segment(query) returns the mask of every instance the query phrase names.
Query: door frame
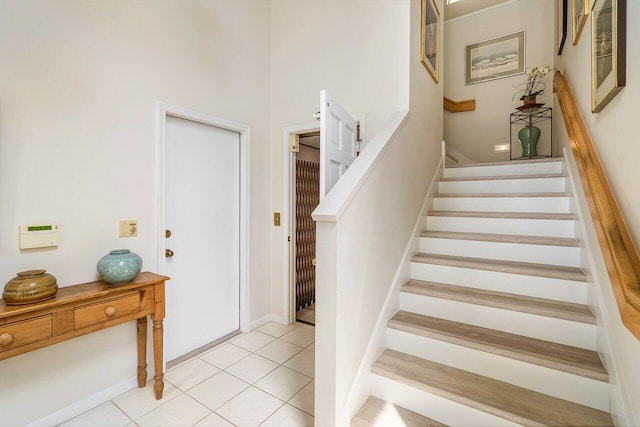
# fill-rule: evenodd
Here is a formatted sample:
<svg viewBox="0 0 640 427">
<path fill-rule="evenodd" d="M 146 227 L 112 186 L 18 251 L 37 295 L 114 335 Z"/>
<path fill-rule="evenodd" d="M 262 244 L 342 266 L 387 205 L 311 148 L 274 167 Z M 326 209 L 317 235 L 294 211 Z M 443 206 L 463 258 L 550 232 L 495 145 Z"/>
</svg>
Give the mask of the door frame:
<svg viewBox="0 0 640 427">
<path fill-rule="evenodd" d="M 295 323 L 295 265 L 293 245 L 295 242 L 295 220 L 291 217 L 295 207 L 295 165 L 296 155 L 290 149 L 290 135 L 301 135 L 320 131 L 320 121 L 303 124 L 283 128 L 283 197 L 282 224 L 285 226 L 283 240 L 283 264 L 282 275 L 284 284 L 283 288 L 282 303 L 283 310 L 282 315 L 283 319 L 289 324 Z"/>
<path fill-rule="evenodd" d="M 289 324 L 296 322 L 295 309 L 295 263 L 293 247 L 295 240 L 295 221 L 291 214 L 295 208 L 295 154 L 290 151 L 290 135 L 300 135 L 320 131 L 320 123 L 318 119 L 318 121 L 295 125 L 283 128 L 283 203 L 281 217 L 284 228 L 282 256 L 283 261 L 282 270 L 283 285 L 282 296 L 282 318 Z M 366 118 L 365 114 L 353 115 L 360 127 L 360 137 L 362 141 L 360 148 L 361 151 L 366 144 Z"/>
<path fill-rule="evenodd" d="M 239 197 L 240 209 L 239 227 L 240 231 L 239 240 L 239 299 L 240 303 L 239 312 L 240 317 L 239 322 L 241 332 L 249 332 L 250 324 L 249 250 L 249 203 L 250 199 L 249 166 L 250 126 L 235 122 L 183 107 L 162 102 L 156 102 L 156 119 L 157 193 L 157 263 L 159 274 L 165 274 L 164 262 L 163 262 L 166 245 L 165 231 L 166 227 L 165 207 L 166 199 L 165 191 L 166 173 L 166 117 L 170 116 L 220 128 L 238 133 L 240 141 L 240 193 Z M 172 286 L 169 282 L 167 286 Z"/>
</svg>

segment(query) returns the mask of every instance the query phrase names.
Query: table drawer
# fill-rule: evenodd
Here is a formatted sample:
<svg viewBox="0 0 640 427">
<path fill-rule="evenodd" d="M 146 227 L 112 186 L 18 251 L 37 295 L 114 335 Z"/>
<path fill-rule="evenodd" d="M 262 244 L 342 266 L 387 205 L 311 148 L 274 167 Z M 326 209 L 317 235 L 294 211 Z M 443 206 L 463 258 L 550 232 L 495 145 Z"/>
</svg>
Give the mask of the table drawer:
<svg viewBox="0 0 640 427">
<path fill-rule="evenodd" d="M 74 308 L 74 327 L 76 330 L 97 324 L 107 322 L 136 313 L 140 311 L 140 293 L 137 292 L 128 294 L 109 300 Z"/>
<path fill-rule="evenodd" d="M 52 314 L 46 315 L 19 322 L 11 323 L 0 327 L 0 352 L 27 345 L 39 341 L 51 338 L 53 329 Z"/>
</svg>

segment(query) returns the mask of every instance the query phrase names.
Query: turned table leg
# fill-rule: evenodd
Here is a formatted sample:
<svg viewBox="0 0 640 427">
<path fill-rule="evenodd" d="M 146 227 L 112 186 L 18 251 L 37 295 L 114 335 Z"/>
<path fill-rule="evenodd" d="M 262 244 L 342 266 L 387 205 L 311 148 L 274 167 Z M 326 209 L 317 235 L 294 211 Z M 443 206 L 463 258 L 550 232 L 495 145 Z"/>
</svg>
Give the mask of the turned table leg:
<svg viewBox="0 0 640 427">
<path fill-rule="evenodd" d="M 154 388 L 156 399 L 161 399 L 163 394 L 164 385 L 162 368 L 163 364 L 163 319 L 158 320 L 153 320 L 153 333 L 154 355 L 154 367 L 155 371 L 154 380 Z"/>
<path fill-rule="evenodd" d="M 153 324 L 154 367 L 155 374 L 154 377 L 154 390 L 156 399 L 161 399 L 163 394 L 164 385 L 163 378 L 163 320 L 165 316 L 165 298 L 164 281 L 154 285 L 154 311 L 151 317 Z"/>
<path fill-rule="evenodd" d="M 137 319 L 137 341 L 138 357 L 137 376 L 138 386 L 141 388 L 145 387 L 146 382 L 147 378 L 147 365 L 146 361 L 147 349 L 147 318 L 146 317 Z"/>
</svg>

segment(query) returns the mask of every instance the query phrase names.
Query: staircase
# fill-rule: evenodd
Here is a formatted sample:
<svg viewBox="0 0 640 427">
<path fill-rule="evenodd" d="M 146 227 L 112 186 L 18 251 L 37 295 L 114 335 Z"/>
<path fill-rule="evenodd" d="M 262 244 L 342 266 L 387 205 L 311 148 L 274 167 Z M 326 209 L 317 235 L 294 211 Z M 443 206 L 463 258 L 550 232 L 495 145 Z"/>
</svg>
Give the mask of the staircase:
<svg viewBox="0 0 640 427">
<path fill-rule="evenodd" d="M 590 426 L 613 425 L 609 412 L 609 391 L 608 376 L 596 352 L 596 319 L 587 305 L 587 278 L 581 267 L 581 241 L 575 238 L 578 221 L 563 160 L 549 160 L 483 165 L 467 165 L 445 169 L 420 236 L 420 252 L 414 255 L 411 264 L 411 278 L 401 289 L 399 310 L 387 324 L 387 348 L 372 366 L 371 396 L 352 420 L 352 426 L 509 425 Z"/>
</svg>

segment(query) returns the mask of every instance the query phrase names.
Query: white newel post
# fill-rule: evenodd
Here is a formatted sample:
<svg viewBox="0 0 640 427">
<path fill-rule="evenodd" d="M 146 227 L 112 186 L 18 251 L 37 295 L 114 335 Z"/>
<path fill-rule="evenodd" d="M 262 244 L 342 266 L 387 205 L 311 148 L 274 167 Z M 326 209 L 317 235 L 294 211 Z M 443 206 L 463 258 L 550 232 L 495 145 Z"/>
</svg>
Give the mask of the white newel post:
<svg viewBox="0 0 640 427">
<path fill-rule="evenodd" d="M 340 425 L 337 421 L 336 383 L 337 355 L 336 349 L 337 329 L 337 266 L 336 258 L 337 249 L 337 225 L 335 221 L 323 222 L 316 221 L 316 322 L 315 329 L 316 333 L 315 384 L 315 426 L 333 426 Z"/>
</svg>

